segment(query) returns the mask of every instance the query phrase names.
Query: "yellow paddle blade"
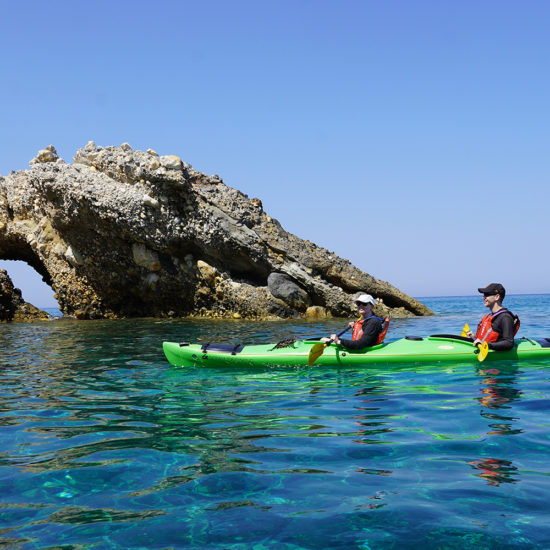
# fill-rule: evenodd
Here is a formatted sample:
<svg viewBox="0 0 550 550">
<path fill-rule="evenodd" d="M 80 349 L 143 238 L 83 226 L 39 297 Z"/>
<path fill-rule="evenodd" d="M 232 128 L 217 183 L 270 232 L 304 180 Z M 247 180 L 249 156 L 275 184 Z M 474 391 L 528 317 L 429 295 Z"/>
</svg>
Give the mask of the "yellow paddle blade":
<svg viewBox="0 0 550 550">
<path fill-rule="evenodd" d="M 466 322 L 465 324 L 462 331 L 461 336 L 463 337 L 467 337 L 467 334 L 470 330 L 470 328 L 468 324 Z"/>
<path fill-rule="evenodd" d="M 314 344 L 310 350 L 308 357 L 308 366 L 312 366 L 315 362 L 323 353 L 328 344 L 325 343 L 316 343 L 318 344 Z"/>
<path fill-rule="evenodd" d="M 487 342 L 483 342 L 479 347 L 478 361 L 480 362 L 484 361 L 487 356 L 489 350 Z"/>
</svg>

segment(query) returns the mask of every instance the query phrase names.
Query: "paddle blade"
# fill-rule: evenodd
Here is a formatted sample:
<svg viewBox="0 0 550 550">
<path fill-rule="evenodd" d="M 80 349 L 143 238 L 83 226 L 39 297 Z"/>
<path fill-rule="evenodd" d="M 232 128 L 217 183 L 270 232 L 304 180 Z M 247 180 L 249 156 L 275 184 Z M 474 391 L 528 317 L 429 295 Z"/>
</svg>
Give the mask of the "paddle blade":
<svg viewBox="0 0 550 550">
<path fill-rule="evenodd" d="M 480 362 L 484 361 L 487 356 L 489 350 L 487 342 L 483 342 L 479 347 L 478 361 Z"/>
<path fill-rule="evenodd" d="M 327 345 L 326 343 L 316 343 L 318 344 L 314 344 L 310 350 L 308 357 L 308 366 L 312 366 L 315 362 L 323 353 Z"/>
<path fill-rule="evenodd" d="M 461 336 L 463 337 L 467 337 L 467 334 L 470 330 L 470 328 L 468 324 L 466 322 L 465 324 L 462 331 Z"/>
</svg>

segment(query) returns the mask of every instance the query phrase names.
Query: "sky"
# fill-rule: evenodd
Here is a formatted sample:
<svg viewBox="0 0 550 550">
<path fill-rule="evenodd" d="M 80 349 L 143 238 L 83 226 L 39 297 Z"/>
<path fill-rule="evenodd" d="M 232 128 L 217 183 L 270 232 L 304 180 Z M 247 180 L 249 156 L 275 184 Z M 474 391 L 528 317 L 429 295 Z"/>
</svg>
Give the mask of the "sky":
<svg viewBox="0 0 550 550">
<path fill-rule="evenodd" d="M 550 293 L 548 244 L 550 184 L 550 2 L 543 0 L 512 1 L 370 0 L 216 0 L 186 1 L 98 0 L 91 2 L 23 0 L 3 3 L 0 41 L 0 175 L 25 168 L 38 151 L 52 143 L 67 163 L 90 140 L 103 147 L 129 143 L 135 149 L 177 155 L 203 173 L 220 175 L 226 184 L 263 201 L 264 210 L 291 232 L 348 259 L 357 267 L 413 296 L 471 295 L 491 281 L 501 281 L 509 293 Z M 56 306 L 53 294 L 32 269 L 0 261 L 28 301 L 40 307 Z"/>
</svg>

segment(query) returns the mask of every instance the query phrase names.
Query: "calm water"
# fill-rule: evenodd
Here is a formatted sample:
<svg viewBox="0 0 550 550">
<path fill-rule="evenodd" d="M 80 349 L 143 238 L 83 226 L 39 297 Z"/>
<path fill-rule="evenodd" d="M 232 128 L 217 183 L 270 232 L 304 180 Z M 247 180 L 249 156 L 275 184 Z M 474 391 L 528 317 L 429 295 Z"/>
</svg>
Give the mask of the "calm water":
<svg viewBox="0 0 550 550">
<path fill-rule="evenodd" d="M 177 369 L 169 366 L 161 352 L 161 340 L 262 343 L 294 336 L 320 336 L 345 326 L 344 320 L 321 323 L 290 322 L 94 321 L 61 320 L 45 323 L 0 326 L 0 548 L 33 549 L 191 549 L 546 548 L 550 547 L 549 497 L 550 491 L 550 361 L 515 363 L 468 364 L 334 369 L 320 368 L 236 370 L 226 369 Z M 438 314 L 433 318 L 393 321 L 388 338 L 446 332 L 459 333 L 466 321 L 474 327 L 484 311 L 479 297 L 422 299 Z M 550 337 L 550 295 L 506 297 L 507 305 L 523 318 L 519 336 Z"/>
</svg>

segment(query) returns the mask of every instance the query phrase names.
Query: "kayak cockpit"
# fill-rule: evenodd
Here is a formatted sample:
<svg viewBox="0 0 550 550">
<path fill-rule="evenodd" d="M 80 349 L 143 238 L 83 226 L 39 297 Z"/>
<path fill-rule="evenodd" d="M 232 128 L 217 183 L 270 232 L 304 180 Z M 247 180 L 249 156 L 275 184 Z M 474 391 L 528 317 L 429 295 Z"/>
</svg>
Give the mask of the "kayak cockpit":
<svg viewBox="0 0 550 550">
<path fill-rule="evenodd" d="M 473 343 L 473 340 L 471 338 L 464 336 L 448 334 L 434 334 L 436 335 L 431 335 L 427 338 L 434 339 L 447 339 L 456 340 L 469 343 Z"/>
</svg>

